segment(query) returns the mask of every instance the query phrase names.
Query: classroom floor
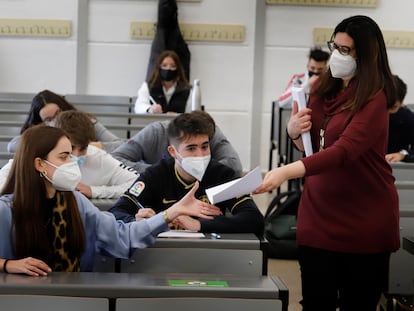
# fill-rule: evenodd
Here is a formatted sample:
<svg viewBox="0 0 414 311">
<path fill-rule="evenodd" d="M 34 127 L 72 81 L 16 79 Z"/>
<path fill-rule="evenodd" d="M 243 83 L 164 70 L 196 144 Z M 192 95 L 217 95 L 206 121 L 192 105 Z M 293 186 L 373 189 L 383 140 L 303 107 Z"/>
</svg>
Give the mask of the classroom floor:
<svg viewBox="0 0 414 311">
<path fill-rule="evenodd" d="M 300 311 L 302 310 L 301 306 L 299 302 L 301 299 L 301 291 L 300 276 L 299 265 L 297 260 L 269 259 L 268 262 L 268 275 L 274 275 L 279 277 L 285 284 L 289 290 L 289 304 L 288 311 Z M 273 198 L 276 194 L 275 192 L 273 193 L 267 193 L 253 196 L 254 199 L 259 208 L 262 212 L 264 214 L 268 205 Z"/>
</svg>

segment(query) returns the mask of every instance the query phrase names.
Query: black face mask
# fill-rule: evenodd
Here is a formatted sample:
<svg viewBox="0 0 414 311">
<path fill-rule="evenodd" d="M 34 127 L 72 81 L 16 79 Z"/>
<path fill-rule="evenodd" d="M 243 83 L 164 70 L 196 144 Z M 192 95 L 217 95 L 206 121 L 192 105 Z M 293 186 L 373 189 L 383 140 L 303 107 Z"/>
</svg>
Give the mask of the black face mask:
<svg viewBox="0 0 414 311">
<path fill-rule="evenodd" d="M 174 80 L 177 76 L 178 75 L 178 71 L 176 70 L 160 69 L 160 71 L 159 73 L 162 80 L 166 81 L 170 81 Z"/>
<path fill-rule="evenodd" d="M 318 76 L 321 74 L 318 72 L 308 71 L 308 74 L 309 78 L 313 76 L 314 75 Z"/>
</svg>

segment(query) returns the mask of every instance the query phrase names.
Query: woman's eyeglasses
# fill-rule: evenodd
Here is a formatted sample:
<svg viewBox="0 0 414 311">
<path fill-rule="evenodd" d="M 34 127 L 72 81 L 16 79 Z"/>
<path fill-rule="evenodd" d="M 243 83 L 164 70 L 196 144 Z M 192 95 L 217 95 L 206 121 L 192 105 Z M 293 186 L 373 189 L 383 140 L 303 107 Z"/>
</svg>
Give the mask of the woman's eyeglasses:
<svg viewBox="0 0 414 311">
<path fill-rule="evenodd" d="M 327 42 L 328 47 L 331 52 L 335 51 L 333 50 L 338 50 L 339 53 L 344 56 L 349 55 L 349 53 L 355 48 L 353 48 L 346 46 L 339 46 L 332 40 L 331 40 Z"/>
</svg>

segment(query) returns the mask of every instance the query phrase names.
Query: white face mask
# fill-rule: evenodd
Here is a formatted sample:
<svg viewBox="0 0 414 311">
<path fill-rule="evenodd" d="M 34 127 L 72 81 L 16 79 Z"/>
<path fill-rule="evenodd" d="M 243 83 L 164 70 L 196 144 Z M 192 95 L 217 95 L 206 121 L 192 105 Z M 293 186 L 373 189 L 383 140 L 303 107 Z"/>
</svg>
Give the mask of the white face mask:
<svg viewBox="0 0 414 311">
<path fill-rule="evenodd" d="M 181 161 L 178 161 L 179 165 L 189 174 L 198 180 L 201 181 L 207 167 L 210 161 L 211 157 L 211 155 L 204 156 L 200 157 L 182 157 L 176 150 L 177 157 L 181 158 Z"/>
<path fill-rule="evenodd" d="M 338 50 L 336 48 L 331 55 L 329 62 L 329 66 L 331 73 L 334 78 L 351 78 L 355 71 L 357 67 L 356 61 L 352 56 L 348 55 L 344 55 L 340 54 Z"/>
<path fill-rule="evenodd" d="M 79 167 L 77 163 L 72 161 L 68 163 L 65 163 L 59 166 L 57 166 L 47 160 L 43 160 L 48 164 L 56 168 L 56 169 L 51 179 L 45 175 L 43 176 L 52 183 L 57 190 L 64 191 L 74 191 L 81 179 L 81 173 Z"/>
</svg>

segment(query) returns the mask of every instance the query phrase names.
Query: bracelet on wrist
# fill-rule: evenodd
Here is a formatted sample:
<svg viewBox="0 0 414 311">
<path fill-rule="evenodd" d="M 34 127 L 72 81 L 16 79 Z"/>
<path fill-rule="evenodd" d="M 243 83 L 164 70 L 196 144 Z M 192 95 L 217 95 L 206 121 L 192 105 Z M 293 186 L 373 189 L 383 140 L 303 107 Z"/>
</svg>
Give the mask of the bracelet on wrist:
<svg viewBox="0 0 414 311">
<path fill-rule="evenodd" d="M 301 136 L 301 134 L 300 134 L 296 137 L 292 138 L 289 134 L 287 128 L 286 129 L 286 133 L 289 139 L 291 139 L 293 141 L 298 140 Z"/>
<path fill-rule="evenodd" d="M 171 221 L 168 217 L 167 211 L 165 209 L 162 213 L 162 215 L 166 223 L 169 224 Z"/>
<path fill-rule="evenodd" d="M 2 269 L 4 273 L 10 273 L 7 271 L 7 267 L 6 266 L 9 260 L 10 259 L 6 259 L 5 261 L 4 259 L 3 268 L 4 269 Z"/>
</svg>

